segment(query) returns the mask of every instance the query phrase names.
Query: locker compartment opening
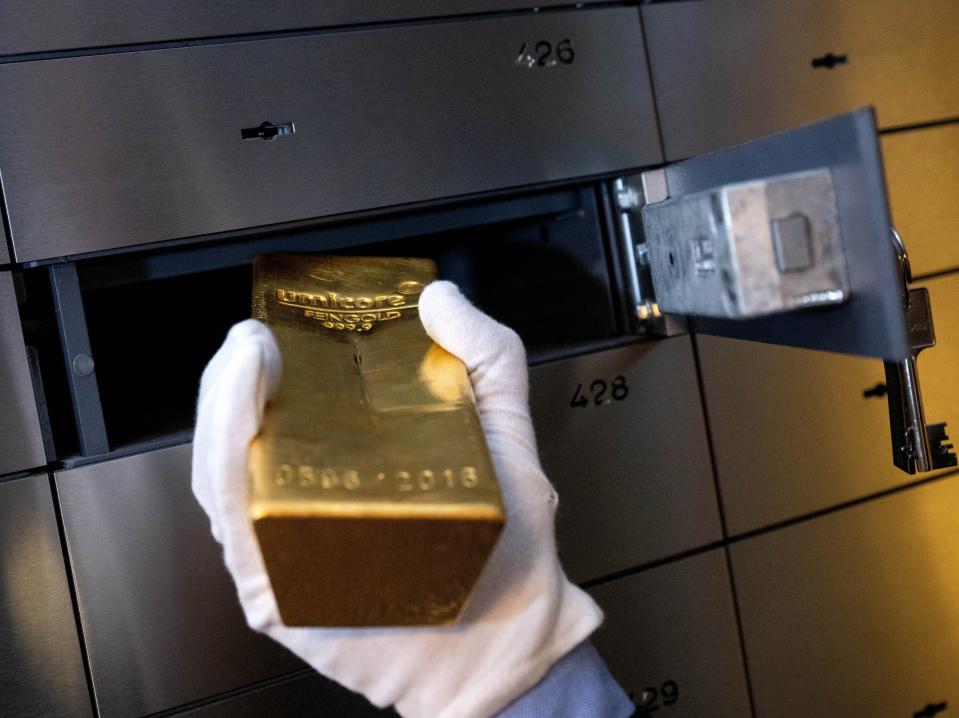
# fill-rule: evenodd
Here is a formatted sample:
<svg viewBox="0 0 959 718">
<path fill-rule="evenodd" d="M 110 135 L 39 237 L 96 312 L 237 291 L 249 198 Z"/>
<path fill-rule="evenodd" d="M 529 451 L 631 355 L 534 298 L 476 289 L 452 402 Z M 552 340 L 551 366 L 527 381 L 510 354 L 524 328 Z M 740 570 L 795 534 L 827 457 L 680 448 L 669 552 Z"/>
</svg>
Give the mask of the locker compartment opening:
<svg viewBox="0 0 959 718">
<path fill-rule="evenodd" d="M 260 236 L 215 246 L 188 246 L 138 255 L 105 256 L 78 261 L 76 267 L 106 437 L 111 452 L 146 446 L 159 446 L 188 439 L 194 416 L 196 393 L 203 368 L 222 342 L 231 325 L 250 316 L 252 256 L 263 252 L 286 251 L 431 258 L 437 263 L 440 278 L 452 280 L 478 306 L 520 333 L 531 356 L 575 351 L 577 347 L 616 340 L 625 333 L 594 188 L 567 193 L 576 199 L 574 205 L 543 215 L 524 216 L 493 224 L 472 224 L 436 232 L 423 231 L 436 227 L 429 214 L 399 237 L 353 227 L 351 232 L 325 228 Z M 64 371 L 61 357 L 47 371 Z M 61 386 L 56 399 L 63 403 Z"/>
</svg>

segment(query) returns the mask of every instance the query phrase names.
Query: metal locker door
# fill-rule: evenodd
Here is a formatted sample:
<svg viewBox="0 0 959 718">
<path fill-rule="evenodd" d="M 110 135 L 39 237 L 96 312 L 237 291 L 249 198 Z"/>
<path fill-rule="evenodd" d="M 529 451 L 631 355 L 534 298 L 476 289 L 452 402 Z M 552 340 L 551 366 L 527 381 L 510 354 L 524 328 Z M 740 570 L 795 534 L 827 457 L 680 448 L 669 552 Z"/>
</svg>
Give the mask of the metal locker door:
<svg viewBox="0 0 959 718">
<path fill-rule="evenodd" d="M 758 718 L 806 718 L 810 716 L 948 716 L 959 699 L 959 525 L 959 477 L 951 476 L 736 543 L 730 549 L 750 678 Z"/>
<path fill-rule="evenodd" d="M 675 718 L 746 718 L 751 712 L 725 551 L 717 549 L 591 588 L 590 592 L 607 614 L 604 624 L 593 638 L 613 674 L 641 709 L 637 716 L 665 716 Z"/>
<path fill-rule="evenodd" d="M 23 471 L 43 466 L 46 461 L 38 413 L 18 309 L 13 278 L 10 272 L 0 272 L 0 475 Z M 0 232 L 0 247 L 4 246 Z"/>
<path fill-rule="evenodd" d="M 253 690 L 227 695 L 221 699 L 174 715 L 183 718 L 261 718 L 266 715 L 272 718 L 300 718 L 304 716 L 340 716 L 344 718 L 399 718 L 393 709 L 377 709 L 360 694 L 352 692 L 317 673 L 306 672 L 272 682 Z"/>
<path fill-rule="evenodd" d="M 913 274 L 919 276 L 959 268 L 959 216 L 954 207 L 956 188 L 959 184 L 959 126 L 952 124 L 887 134 L 880 138 L 894 224 L 905 240 L 909 251 Z"/>
<path fill-rule="evenodd" d="M 48 474 L 36 475 L 0 482 L 0 602 L 0 714 L 6 718 L 92 718 L 93 711 L 87 685 L 76 622 L 69 589 Z"/>
<path fill-rule="evenodd" d="M 908 356 L 907 331 L 896 255 L 890 236 L 890 220 L 874 113 L 868 108 L 667 166 L 661 173 L 668 199 L 649 203 L 642 208 L 645 250 L 660 310 L 692 316 L 689 327 L 694 332 L 898 360 Z M 783 300 L 780 308 L 746 311 L 748 290 L 763 289 L 773 280 L 780 282 Z M 837 284 L 822 284 L 829 290 L 789 295 L 797 287 L 794 278 L 826 266 Z M 729 251 L 723 239 L 734 245 L 749 242 L 748 251 Z M 721 307 L 728 297 L 734 311 L 711 312 L 711 306 Z"/>
<path fill-rule="evenodd" d="M 530 400 L 543 467 L 561 496 L 557 518 L 557 538 L 562 564 L 574 581 L 592 580 L 719 541 L 722 532 L 690 337 L 682 336 L 577 357 L 534 367 L 530 373 Z"/>
<path fill-rule="evenodd" d="M 687 304 L 690 330 L 700 333 L 901 361 L 910 354 L 903 292 L 905 279 L 892 240 L 880 152 L 873 113 L 868 108 L 669 166 L 658 176 L 669 199 L 655 198 L 643 208 L 644 245 L 657 300 L 664 311 Z M 866 361 L 746 345 L 701 336 L 697 342 L 728 528 L 736 534 L 896 486 L 903 478 L 871 450 L 888 427 L 883 367 Z M 801 212 L 823 213 L 833 208 L 847 280 L 845 301 L 793 311 L 737 313 L 729 309 L 712 312 L 710 302 L 726 300 L 707 291 L 724 285 L 711 279 L 726 271 L 747 288 L 731 282 L 726 285 L 745 293 L 769 278 L 755 271 L 754 253 L 765 259 L 759 270 L 784 278 L 794 270 L 784 260 L 787 234 L 776 236 L 781 226 L 797 217 L 805 222 L 805 269 L 829 259 L 827 245 L 813 243 L 809 237 L 822 231 L 803 214 L 786 215 L 783 200 L 771 190 L 780 179 L 814 176 L 830 180 L 805 190 L 807 195 L 834 196 L 817 205 L 804 196 Z M 933 446 L 935 459 L 919 471 L 949 467 L 948 439 Z M 908 453 L 916 421 L 893 433 Z M 755 441 L 769 424 L 771 413 L 782 430 L 768 442 Z M 725 238 L 732 247 L 727 256 L 712 254 Z M 943 353 L 933 349 L 919 364 L 935 362 Z M 944 407 L 941 413 L 927 412 L 936 422 L 950 418 Z M 896 464 L 913 473 L 899 453 Z M 741 188 L 756 186 L 762 190 L 751 195 Z M 816 441 L 816 437 L 828 431 L 829 441 Z M 890 397 L 899 397 L 896 388 L 889 387 Z M 759 204 L 766 213 L 752 211 Z"/>
<path fill-rule="evenodd" d="M 894 0 L 693 0 L 641 5 L 667 160 L 680 159 L 872 103 L 876 104 L 883 129 L 956 116 L 959 111 L 959 77 L 954 70 L 959 50 L 954 38 L 959 28 L 959 8 L 953 0 L 926 0 L 917 4 Z"/>
<path fill-rule="evenodd" d="M 291 673 L 305 665 L 281 646 L 247 628 L 232 582 L 222 562 L 222 551 L 210 535 L 209 522 L 190 491 L 191 446 L 182 445 L 56 472 L 64 530 L 72 566 L 93 687 L 100 718 L 139 716 L 168 710 Z"/>
</svg>

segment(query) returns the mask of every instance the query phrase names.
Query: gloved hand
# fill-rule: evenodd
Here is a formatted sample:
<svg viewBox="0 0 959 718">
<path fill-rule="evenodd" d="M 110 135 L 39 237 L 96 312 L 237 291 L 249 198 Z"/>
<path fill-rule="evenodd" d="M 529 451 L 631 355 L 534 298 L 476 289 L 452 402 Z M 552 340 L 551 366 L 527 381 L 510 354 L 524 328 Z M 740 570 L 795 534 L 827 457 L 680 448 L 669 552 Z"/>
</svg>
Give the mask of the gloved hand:
<svg viewBox="0 0 959 718">
<path fill-rule="evenodd" d="M 582 641 L 601 623 L 602 613 L 590 597 L 567 580 L 558 562 L 554 537 L 554 516 L 558 497 L 540 467 L 528 406 L 528 381 L 524 347 L 516 333 L 474 308 L 449 281 L 430 284 L 420 296 L 420 321 L 434 341 L 465 362 L 473 385 L 479 412 L 507 511 L 507 522 L 458 626 L 442 627 L 334 629 L 285 627 L 281 622 L 247 511 L 248 482 L 247 449 L 258 430 L 266 403 L 281 375 L 281 357 L 270 330 L 253 319 L 235 325 L 202 376 L 193 449 L 193 491 L 209 516 L 214 537 L 223 545 L 225 562 L 236 584 L 248 625 L 278 641 L 324 675 L 365 696 L 378 707 L 391 705 L 408 718 L 484 718 L 494 715 L 535 685 L 556 661 Z"/>
</svg>

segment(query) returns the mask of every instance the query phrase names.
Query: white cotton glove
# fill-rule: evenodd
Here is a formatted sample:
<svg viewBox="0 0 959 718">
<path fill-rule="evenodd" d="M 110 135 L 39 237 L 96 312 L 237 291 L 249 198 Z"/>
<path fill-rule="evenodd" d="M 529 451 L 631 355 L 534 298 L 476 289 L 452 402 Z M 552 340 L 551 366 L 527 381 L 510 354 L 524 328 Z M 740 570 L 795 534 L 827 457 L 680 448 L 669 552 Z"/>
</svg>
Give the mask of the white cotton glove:
<svg viewBox="0 0 959 718">
<path fill-rule="evenodd" d="M 540 467 L 528 406 L 528 381 L 524 347 L 516 333 L 474 308 L 449 281 L 430 284 L 420 296 L 420 319 L 433 340 L 463 361 L 469 370 L 481 419 L 507 511 L 507 522 L 458 625 L 447 627 L 383 628 L 289 628 L 282 624 L 247 511 L 248 484 L 247 449 L 258 430 L 266 402 L 277 385 L 282 361 L 270 330 L 252 319 L 235 326 L 204 372 L 201 383 L 193 451 L 193 491 L 211 519 L 213 535 L 223 546 L 226 565 L 233 577 L 248 624 L 278 641 L 321 673 L 368 698 L 377 707 L 392 705 L 407 718 L 487 718 L 502 710 L 540 680 L 552 664 L 586 638 L 601 623 L 602 613 L 590 597 L 567 580 L 558 562 L 554 536 L 556 494 Z"/>
</svg>

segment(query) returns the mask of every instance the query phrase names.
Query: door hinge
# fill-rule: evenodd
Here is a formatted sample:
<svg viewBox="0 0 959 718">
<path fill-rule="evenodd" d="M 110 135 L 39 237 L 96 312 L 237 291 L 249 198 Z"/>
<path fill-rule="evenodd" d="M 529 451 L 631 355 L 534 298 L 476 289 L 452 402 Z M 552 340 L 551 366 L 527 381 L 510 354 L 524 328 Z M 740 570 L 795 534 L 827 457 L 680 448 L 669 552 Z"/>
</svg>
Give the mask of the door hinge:
<svg viewBox="0 0 959 718">
<path fill-rule="evenodd" d="M 636 176 L 616 179 L 613 183 L 613 193 L 618 224 L 618 234 L 625 272 L 625 282 L 628 301 L 635 330 L 639 333 L 654 336 L 673 336 L 687 331 L 684 317 L 666 315 L 659 308 L 653 287 L 649 251 L 642 231 L 641 210 L 647 204 L 664 200 L 667 196 L 665 171 L 661 170 L 651 170 Z"/>
</svg>

